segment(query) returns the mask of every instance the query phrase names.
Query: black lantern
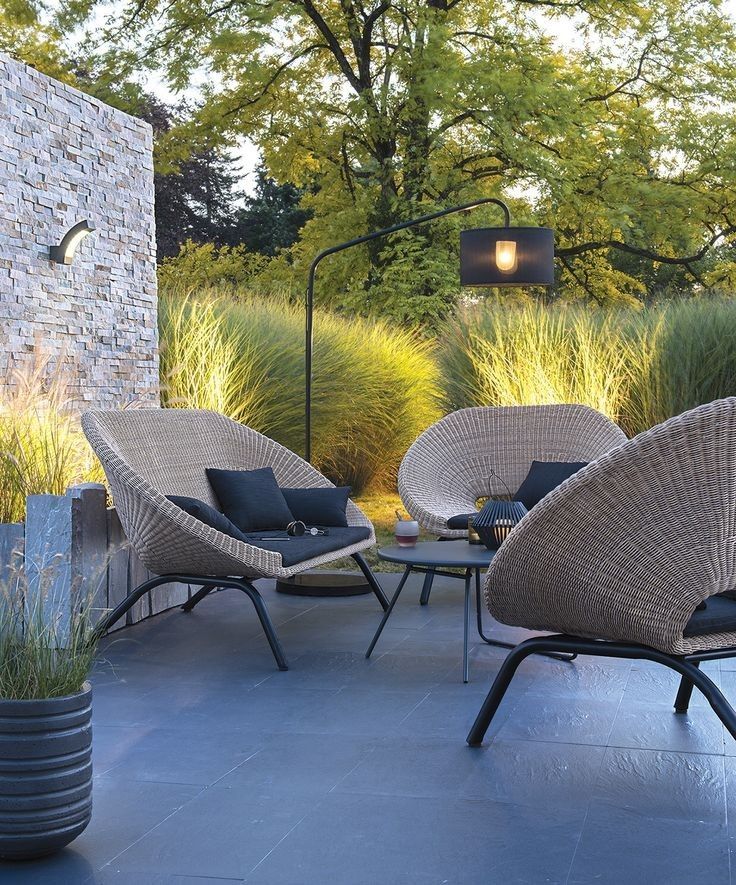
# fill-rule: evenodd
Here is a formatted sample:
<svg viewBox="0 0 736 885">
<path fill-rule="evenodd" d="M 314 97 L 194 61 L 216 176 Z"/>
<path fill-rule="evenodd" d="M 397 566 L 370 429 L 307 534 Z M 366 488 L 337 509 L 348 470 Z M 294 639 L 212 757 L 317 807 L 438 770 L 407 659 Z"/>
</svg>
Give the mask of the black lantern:
<svg viewBox="0 0 736 885">
<path fill-rule="evenodd" d="M 513 529 L 528 512 L 524 504 L 518 501 L 498 500 L 490 499 L 473 520 L 473 527 L 485 545 L 490 550 L 498 550 Z"/>
<path fill-rule="evenodd" d="M 460 281 L 462 286 L 517 286 L 550 285 L 554 283 L 554 234 L 551 228 L 535 227 L 505 227 L 468 229 L 460 232 Z"/>
</svg>

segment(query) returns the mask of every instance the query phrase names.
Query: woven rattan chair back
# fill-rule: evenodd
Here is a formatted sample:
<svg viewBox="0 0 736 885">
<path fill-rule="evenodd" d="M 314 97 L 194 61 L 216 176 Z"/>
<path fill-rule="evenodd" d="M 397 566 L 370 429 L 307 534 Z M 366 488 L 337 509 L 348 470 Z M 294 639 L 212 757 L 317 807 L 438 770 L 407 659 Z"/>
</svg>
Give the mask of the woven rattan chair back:
<svg viewBox="0 0 736 885">
<path fill-rule="evenodd" d="M 195 520 L 166 499 L 167 495 L 187 495 L 217 505 L 204 471 L 208 467 L 242 470 L 271 466 L 281 486 L 304 487 L 331 486 L 330 482 L 302 458 L 264 435 L 218 414 L 206 410 L 150 409 L 85 412 L 81 424 L 105 471 L 124 531 L 144 564 L 156 574 L 179 571 L 205 575 L 240 574 L 278 576 L 285 573 L 280 554 L 246 545 Z M 346 514 L 349 525 L 367 526 L 371 530 L 369 539 L 345 549 L 348 556 L 374 543 L 372 524 L 352 501 L 348 501 Z M 338 558 L 334 553 L 306 562 L 305 568 Z M 302 565 L 290 568 L 289 573 L 300 571 Z"/>
<path fill-rule="evenodd" d="M 607 417 L 586 405 L 551 405 L 467 408 L 449 414 L 423 432 L 407 451 L 399 470 L 398 487 L 404 506 L 425 530 L 444 537 L 462 537 L 466 531 L 448 529 L 445 521 L 452 516 L 473 511 L 477 499 L 487 496 L 502 496 L 506 494 L 504 482 L 513 493 L 525 477 L 533 460 L 552 461 L 591 461 L 626 441 L 624 432 Z"/>
<path fill-rule="evenodd" d="M 486 600 L 494 617 L 507 624 L 596 638 L 640 643 L 671 654 L 685 654 L 707 649 L 736 645 L 736 632 L 684 637 L 682 632 L 698 604 L 710 596 L 736 588 L 736 397 L 704 405 L 650 429 L 591 463 L 552 492 L 528 514 L 504 544 L 489 568 L 486 584 Z"/>
<path fill-rule="evenodd" d="M 112 411 L 91 411 L 85 414 L 85 424 L 88 429 L 94 426 L 97 434 L 115 454 L 136 473 L 164 495 L 174 494 L 191 496 L 215 505 L 216 501 L 205 473 L 205 467 L 245 470 L 268 466 L 273 468 L 280 485 L 329 485 L 328 481 L 312 467 L 292 452 L 269 438 L 220 414 L 205 410 L 177 409 L 141 409 Z"/>
</svg>

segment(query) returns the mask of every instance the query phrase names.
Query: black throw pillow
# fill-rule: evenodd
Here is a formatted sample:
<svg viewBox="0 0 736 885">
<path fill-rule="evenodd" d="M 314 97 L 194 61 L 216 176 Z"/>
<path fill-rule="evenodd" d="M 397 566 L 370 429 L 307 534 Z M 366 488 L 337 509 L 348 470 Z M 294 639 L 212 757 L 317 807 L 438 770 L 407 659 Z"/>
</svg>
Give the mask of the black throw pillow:
<svg viewBox="0 0 736 885">
<path fill-rule="evenodd" d="M 267 467 L 248 471 L 226 470 L 206 467 L 206 475 L 225 515 L 243 532 L 285 528 L 294 518 L 278 485 L 272 467 Z"/>
<path fill-rule="evenodd" d="M 294 488 L 282 488 L 281 490 L 294 519 L 299 520 L 310 526 L 347 527 L 346 509 L 351 487 Z"/>
<path fill-rule="evenodd" d="M 526 477 L 521 484 L 513 499 L 521 501 L 529 511 L 544 497 L 565 480 L 585 466 L 587 462 L 547 462 L 534 460 Z"/>
<path fill-rule="evenodd" d="M 462 514 L 451 517 L 447 520 L 447 528 L 455 530 L 468 529 L 468 519 L 477 515 L 478 511 L 472 512 L 474 513 Z"/>
<path fill-rule="evenodd" d="M 222 513 L 201 500 L 192 497 L 172 495 L 166 497 L 174 504 L 196 519 L 219 532 L 229 535 L 248 544 L 248 540 L 236 525 Z"/>
</svg>

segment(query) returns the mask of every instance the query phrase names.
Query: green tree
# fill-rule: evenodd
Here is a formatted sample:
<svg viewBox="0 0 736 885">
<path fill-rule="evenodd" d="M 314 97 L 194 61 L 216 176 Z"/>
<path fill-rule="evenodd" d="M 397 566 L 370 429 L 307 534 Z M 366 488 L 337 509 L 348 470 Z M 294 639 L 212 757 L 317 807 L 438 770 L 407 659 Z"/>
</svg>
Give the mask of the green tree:
<svg viewBox="0 0 736 885">
<path fill-rule="evenodd" d="M 280 184 L 268 175 L 262 163 L 257 170 L 257 178 L 255 192 L 245 198 L 245 204 L 236 214 L 229 240 L 236 245 L 243 245 L 251 251 L 273 256 L 280 250 L 290 247 L 298 240 L 300 230 L 312 214 L 299 206 L 304 191 L 288 182 Z"/>
<path fill-rule="evenodd" d="M 547 223 L 558 231 L 559 297 L 589 297 L 601 302 L 642 299 L 645 278 L 663 264 L 681 270 L 680 280 L 698 281 L 702 258 L 734 233 L 734 135 L 731 117 L 736 83 L 734 29 L 717 0 L 250 0 L 130 0 L 113 33 L 143 36 L 137 41 L 118 38 L 114 61 L 164 66 L 172 86 L 185 88 L 194 73 L 207 81 L 207 101 L 199 119 L 205 130 L 246 134 L 260 143 L 270 175 L 300 185 L 319 183 L 301 202 L 314 213 L 292 253 L 296 273 L 320 247 L 386 224 L 482 194 L 507 197 L 518 223 Z M 457 297 L 455 217 L 338 258 L 321 268 L 325 293 L 337 304 L 389 313 L 401 321 L 431 320 L 449 310 Z M 477 210 L 472 223 L 499 223 L 496 212 Z M 574 27 L 577 38 L 567 46 L 555 36 L 562 27 Z M 96 0 L 75 0 L 77 14 Z"/>
<path fill-rule="evenodd" d="M 74 76 L 70 69 L 70 62 L 63 49 L 61 34 L 52 21 L 44 22 L 41 15 L 45 12 L 44 4 L 35 0 L 1 0 L 0 5 L 0 51 L 62 81 L 73 82 Z"/>
</svg>

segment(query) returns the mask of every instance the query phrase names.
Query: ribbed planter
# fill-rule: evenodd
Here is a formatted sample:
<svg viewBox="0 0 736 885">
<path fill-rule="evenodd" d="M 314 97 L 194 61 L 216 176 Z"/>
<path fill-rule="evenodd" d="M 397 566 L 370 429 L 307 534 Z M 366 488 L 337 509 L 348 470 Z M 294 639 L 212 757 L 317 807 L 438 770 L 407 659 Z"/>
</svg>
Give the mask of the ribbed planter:
<svg viewBox="0 0 736 885">
<path fill-rule="evenodd" d="M 83 691 L 66 697 L 34 700 L 0 700 L 0 858 L 10 860 L 30 859 L 54 852 L 68 844 L 82 832 L 90 821 L 92 804 L 91 719 L 91 686 L 86 682 Z"/>
</svg>

